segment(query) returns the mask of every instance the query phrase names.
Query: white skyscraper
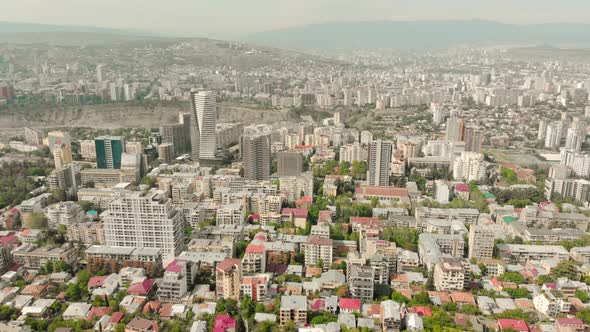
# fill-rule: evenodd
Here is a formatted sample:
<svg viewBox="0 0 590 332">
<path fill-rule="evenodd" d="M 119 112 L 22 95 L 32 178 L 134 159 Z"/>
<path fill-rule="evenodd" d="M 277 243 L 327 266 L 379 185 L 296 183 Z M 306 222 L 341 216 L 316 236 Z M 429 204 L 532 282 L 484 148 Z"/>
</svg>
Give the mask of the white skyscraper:
<svg viewBox="0 0 590 332">
<path fill-rule="evenodd" d="M 389 184 L 390 165 L 393 147 L 393 143 L 388 141 L 375 140 L 375 141 L 370 142 L 369 147 L 368 160 L 367 181 L 370 186 L 388 186 Z"/>
<path fill-rule="evenodd" d="M 191 138 L 192 156 L 193 160 L 197 160 L 206 159 L 211 160 L 215 159 L 216 145 L 216 119 L 217 119 L 215 94 L 210 91 L 193 91 L 191 94 L 192 109 L 191 120 Z"/>
<path fill-rule="evenodd" d="M 551 149 L 555 149 L 559 147 L 561 140 L 563 128 L 563 124 L 560 120 L 556 122 L 553 122 L 547 125 L 547 129 L 545 139 L 545 148 Z"/>
<path fill-rule="evenodd" d="M 184 219 L 182 210 L 174 207 L 171 200 L 166 196 L 165 192 L 153 189 L 147 193 L 139 192 L 129 192 L 111 202 L 107 211 L 101 215 L 104 221 L 105 241 L 107 245 L 144 248 L 157 248 L 162 250 L 164 261 L 171 261 L 181 251 L 184 239 L 183 225 Z"/>
</svg>

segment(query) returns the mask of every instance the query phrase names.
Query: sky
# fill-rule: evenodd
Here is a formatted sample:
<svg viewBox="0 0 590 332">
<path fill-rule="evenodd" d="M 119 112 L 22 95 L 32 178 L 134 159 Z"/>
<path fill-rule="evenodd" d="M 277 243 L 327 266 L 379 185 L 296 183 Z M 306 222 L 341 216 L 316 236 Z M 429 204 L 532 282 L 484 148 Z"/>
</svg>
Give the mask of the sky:
<svg viewBox="0 0 590 332">
<path fill-rule="evenodd" d="M 406 20 L 483 19 L 519 24 L 561 22 L 590 23 L 590 0 L 467 0 L 191 0 L 3 0 L 0 12 L 0 21 L 89 26 L 140 29 L 168 35 L 204 37 L 226 39 L 235 39 L 256 32 L 310 24 L 340 21 Z"/>
</svg>

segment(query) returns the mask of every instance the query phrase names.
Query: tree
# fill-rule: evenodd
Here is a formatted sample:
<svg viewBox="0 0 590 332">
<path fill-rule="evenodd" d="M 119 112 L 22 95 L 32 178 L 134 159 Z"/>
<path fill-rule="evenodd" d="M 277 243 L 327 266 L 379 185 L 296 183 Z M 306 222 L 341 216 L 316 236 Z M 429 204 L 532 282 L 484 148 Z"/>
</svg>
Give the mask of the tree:
<svg viewBox="0 0 590 332">
<path fill-rule="evenodd" d="M 31 228 L 35 229 L 39 229 L 46 228 L 47 226 L 47 219 L 43 213 L 38 212 L 34 212 L 29 215 L 28 220 L 28 224 Z"/>
<path fill-rule="evenodd" d="M 577 262 L 570 260 L 562 260 L 555 268 L 551 269 L 551 276 L 556 279 L 559 278 L 566 277 L 572 280 L 579 280 L 579 273 L 577 267 Z"/>
<path fill-rule="evenodd" d="M 504 291 L 510 295 L 513 299 L 522 298 L 531 298 L 531 295 L 529 291 L 525 288 L 519 288 L 515 289 L 505 289 Z"/>
<path fill-rule="evenodd" d="M 427 292 L 423 291 L 412 296 L 412 298 L 409 303 L 410 306 L 425 306 L 430 305 L 430 298 Z"/>
<path fill-rule="evenodd" d="M 587 293 L 579 289 L 575 291 L 574 296 L 584 303 L 587 303 L 590 299 L 590 298 Z"/>
<path fill-rule="evenodd" d="M 522 284 L 526 282 L 525 278 L 519 273 L 517 272 L 507 272 L 500 276 L 499 279 L 501 281 L 512 282 L 518 284 Z"/>
<path fill-rule="evenodd" d="M 410 302 L 410 300 L 402 294 L 396 291 L 394 292 L 392 292 L 391 297 L 392 300 L 398 303 L 404 303 L 406 304 Z"/>
</svg>

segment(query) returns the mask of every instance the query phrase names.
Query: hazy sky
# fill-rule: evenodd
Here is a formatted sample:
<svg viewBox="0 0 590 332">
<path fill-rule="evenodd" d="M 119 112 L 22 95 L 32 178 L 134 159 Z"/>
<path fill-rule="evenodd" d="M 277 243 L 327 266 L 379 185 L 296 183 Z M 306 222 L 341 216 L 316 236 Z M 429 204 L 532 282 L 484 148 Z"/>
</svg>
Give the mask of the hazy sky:
<svg viewBox="0 0 590 332">
<path fill-rule="evenodd" d="M 135 28 L 170 34 L 219 38 L 236 38 L 254 32 L 292 26 L 335 21 L 447 19 L 487 19 L 510 23 L 528 23 L 567 22 L 590 23 L 590 0 L 379 0 L 166 0 L 3 0 L 0 12 L 0 21 L 6 21 L 71 25 L 82 25 L 121 28 Z"/>
</svg>

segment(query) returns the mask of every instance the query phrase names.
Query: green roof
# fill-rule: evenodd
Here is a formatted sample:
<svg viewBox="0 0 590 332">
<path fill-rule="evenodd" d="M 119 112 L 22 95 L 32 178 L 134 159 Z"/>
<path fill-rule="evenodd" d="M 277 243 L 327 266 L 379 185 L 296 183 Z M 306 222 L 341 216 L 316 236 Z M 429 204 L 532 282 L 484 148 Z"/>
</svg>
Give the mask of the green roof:
<svg viewBox="0 0 590 332">
<path fill-rule="evenodd" d="M 507 223 L 511 223 L 515 221 L 516 219 L 515 217 L 511 216 L 504 216 L 503 219 L 504 222 Z"/>
</svg>

